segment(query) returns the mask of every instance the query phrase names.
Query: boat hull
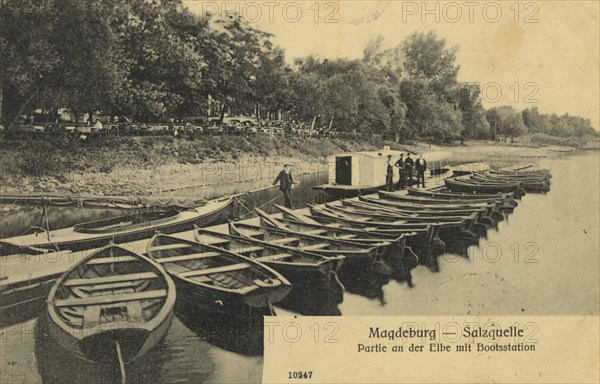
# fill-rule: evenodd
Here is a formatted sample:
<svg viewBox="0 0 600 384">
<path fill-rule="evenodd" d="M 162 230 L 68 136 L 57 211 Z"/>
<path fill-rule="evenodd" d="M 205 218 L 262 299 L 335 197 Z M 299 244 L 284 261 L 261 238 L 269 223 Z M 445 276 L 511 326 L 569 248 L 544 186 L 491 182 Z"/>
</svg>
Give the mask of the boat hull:
<svg viewBox="0 0 600 384">
<path fill-rule="evenodd" d="M 337 199 L 346 198 L 352 198 L 361 195 L 376 193 L 378 190 L 385 189 L 385 185 L 377 186 L 360 187 L 356 186 L 339 186 L 328 184 L 313 187 L 314 190 L 324 191 L 328 194 Z"/>
<path fill-rule="evenodd" d="M 118 340 L 122 349 L 123 359 L 127 362 L 133 361 L 145 354 L 160 343 L 169 330 L 173 316 L 172 310 L 157 327 L 151 330 L 136 327 L 134 323 L 112 324 L 105 330 L 99 331 L 86 335 L 86 331 L 78 332 L 67 332 L 52 321 L 44 317 L 48 324 L 47 329 L 50 337 L 64 349 L 76 356 L 87 361 L 112 363 L 117 361 L 115 346 L 115 341 Z"/>
<path fill-rule="evenodd" d="M 178 294 L 178 307 L 183 308 L 190 308 L 194 311 L 209 312 L 225 316 L 259 316 L 272 314 L 268 303 L 275 303 L 282 300 L 288 294 L 290 287 L 282 285 L 280 289 L 258 290 L 249 295 L 243 295 L 225 292 L 218 290 L 212 290 L 180 278 L 173 275 Z"/>
</svg>

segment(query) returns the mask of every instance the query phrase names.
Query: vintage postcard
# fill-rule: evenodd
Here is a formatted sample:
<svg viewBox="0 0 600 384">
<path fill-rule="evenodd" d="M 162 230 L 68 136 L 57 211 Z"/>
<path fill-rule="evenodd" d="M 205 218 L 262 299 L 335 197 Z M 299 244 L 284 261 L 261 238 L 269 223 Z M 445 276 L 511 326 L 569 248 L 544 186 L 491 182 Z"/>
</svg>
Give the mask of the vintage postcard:
<svg viewBox="0 0 600 384">
<path fill-rule="evenodd" d="M 125 0 L 0 0 L 0 383 L 599 383 L 600 375 L 600 2 L 594 1 L 507 0 L 503 1 L 307 0 L 281 1 Z"/>
</svg>

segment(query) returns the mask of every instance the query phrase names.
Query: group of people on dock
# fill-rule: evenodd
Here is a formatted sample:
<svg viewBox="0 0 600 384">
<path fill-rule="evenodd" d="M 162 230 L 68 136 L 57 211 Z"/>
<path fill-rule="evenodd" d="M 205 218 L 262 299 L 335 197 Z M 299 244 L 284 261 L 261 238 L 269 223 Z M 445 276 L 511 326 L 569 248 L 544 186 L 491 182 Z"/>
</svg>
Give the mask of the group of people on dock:
<svg viewBox="0 0 600 384">
<path fill-rule="evenodd" d="M 408 186 L 412 185 L 413 181 L 413 177 L 416 173 L 416 184 L 418 188 L 420 184 L 425 188 L 425 172 L 427 168 L 426 161 L 422 156 L 422 154 L 418 154 L 416 161 L 411 158 L 411 154 L 409 151 L 406 158 L 404 158 L 404 154 L 400 154 L 400 158 L 392 165 L 392 155 L 388 155 L 386 175 L 386 190 L 391 191 L 395 189 L 404 189 Z M 399 169 L 399 178 L 398 183 L 394 187 L 393 176 L 394 166 Z"/>
</svg>

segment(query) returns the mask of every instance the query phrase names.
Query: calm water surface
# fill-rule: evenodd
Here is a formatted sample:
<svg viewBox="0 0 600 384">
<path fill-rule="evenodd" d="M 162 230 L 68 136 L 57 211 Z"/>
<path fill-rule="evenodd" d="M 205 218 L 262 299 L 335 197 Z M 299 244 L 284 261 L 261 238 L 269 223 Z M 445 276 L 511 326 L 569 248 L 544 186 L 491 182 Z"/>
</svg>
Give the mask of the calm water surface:
<svg viewBox="0 0 600 384">
<path fill-rule="evenodd" d="M 339 310 L 345 315 L 598 315 L 600 294 L 599 191 L 600 158 L 597 152 L 539 162 L 539 167 L 552 169 L 552 185 L 549 194 L 526 194 L 512 214 L 476 246 L 470 248 L 468 258 L 447 254 L 440 259 L 440 272 L 434 274 L 421 265 L 413 271 L 414 289 L 409 289 L 406 284 L 393 281 L 374 282 L 362 290 L 360 295 L 346 292 Z M 257 350 L 261 340 L 260 333 L 248 331 L 240 324 L 223 324 L 218 320 L 200 319 L 179 313 L 165 339 L 156 349 L 127 367 L 128 383 L 199 383 L 203 382 L 236 383 L 260 382 L 262 375 L 262 358 Z M 0 383 L 112 383 L 117 377 L 114 368 L 81 362 L 61 351 L 46 337 L 44 316 L 2 329 L 0 351 Z M 304 177 L 295 194 L 298 204 L 324 200 L 323 196 L 311 190 L 311 186 L 324 181 L 325 175 Z M 261 205 L 278 196 L 278 191 L 266 191 L 243 199 L 248 208 Z M 54 219 L 64 216 L 81 222 L 81 213 L 62 211 Z M 292 313 L 278 308 L 279 315 Z M 26 222 L 32 218 L 19 217 L 20 221 Z M 245 214 L 245 209 L 241 208 L 238 215 Z"/>
</svg>

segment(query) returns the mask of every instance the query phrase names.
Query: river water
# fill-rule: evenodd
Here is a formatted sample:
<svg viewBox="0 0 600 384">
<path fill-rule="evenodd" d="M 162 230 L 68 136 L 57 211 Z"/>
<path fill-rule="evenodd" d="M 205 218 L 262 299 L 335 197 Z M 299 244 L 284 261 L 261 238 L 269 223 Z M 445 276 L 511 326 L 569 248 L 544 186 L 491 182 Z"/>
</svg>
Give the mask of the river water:
<svg viewBox="0 0 600 384">
<path fill-rule="evenodd" d="M 600 303 L 599 184 L 600 160 L 598 151 L 580 155 L 539 161 L 538 166 L 552 170 L 552 190 L 546 194 L 528 194 L 522 198 L 514 212 L 476 246 L 468 248 L 468 257 L 447 254 L 440 258 L 440 272 L 434 273 L 422 265 L 413 270 L 414 289 L 395 281 L 373 282 L 359 294 L 346 293 L 339 309 L 343 316 L 356 315 L 598 315 Z M 240 324 L 223 324 L 216 320 L 192 318 L 182 315 L 175 319 L 165 339 L 157 348 L 127 367 L 128 383 L 199 383 L 204 382 L 235 383 L 260 382 L 262 375 L 262 357 L 255 347 L 260 344 L 260 334 L 246 334 Z M 2 330 L 0 345 L 0 383 L 112 383 L 117 377 L 114 368 L 81 362 L 60 350 L 46 337 L 44 316 L 9 326 Z M 325 175 L 304 176 L 295 194 L 298 204 L 325 200 L 324 196 L 309 187 L 324 181 Z M 278 196 L 278 191 L 269 190 L 243 200 L 249 209 L 261 205 Z M 80 214 L 64 211 L 54 218 L 64 217 L 81 221 Z M 21 224 L 33 219 L 15 218 Z M 291 314 L 283 309 L 277 309 L 278 314 Z M 237 213 L 244 214 L 245 208 Z"/>
</svg>

